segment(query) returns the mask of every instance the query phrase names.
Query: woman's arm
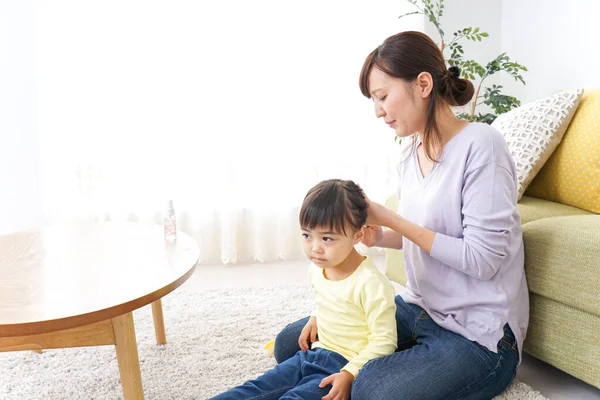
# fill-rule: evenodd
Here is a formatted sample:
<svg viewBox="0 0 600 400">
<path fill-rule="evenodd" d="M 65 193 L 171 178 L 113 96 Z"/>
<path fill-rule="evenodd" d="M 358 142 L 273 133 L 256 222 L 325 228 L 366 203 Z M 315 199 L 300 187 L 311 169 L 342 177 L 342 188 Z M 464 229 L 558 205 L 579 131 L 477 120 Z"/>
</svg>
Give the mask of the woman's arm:
<svg viewBox="0 0 600 400">
<path fill-rule="evenodd" d="M 456 237 L 434 232 L 407 220 L 380 204 L 369 201 L 369 216 L 366 224 L 385 226 L 404 236 L 427 252 L 430 256 L 448 266 L 475 278 L 484 280 L 491 279 L 497 272 L 505 258 L 511 229 L 514 229 L 515 221 L 513 215 L 515 207 L 516 186 L 513 174 L 507 169 L 492 161 L 466 174 L 464 183 L 462 212 L 463 220 L 463 237 Z"/>
<path fill-rule="evenodd" d="M 402 249 L 402 235 L 394 230 L 384 229 L 380 226 L 371 225 L 364 228 L 364 234 L 361 240 L 362 243 L 369 247 L 377 246 L 378 247 L 394 249 Z"/>
<path fill-rule="evenodd" d="M 378 225 L 390 228 L 383 230 L 383 235 L 377 246 L 382 247 L 402 249 L 402 237 L 405 237 L 422 248 L 429 254 L 435 237 L 434 232 L 411 222 L 402 217 L 395 212 L 378 203 L 368 200 L 369 204 L 369 216 L 367 222 L 370 225 Z"/>
<path fill-rule="evenodd" d="M 443 234 L 437 233 L 429 254 L 434 258 L 448 266 L 475 278 L 485 280 L 493 278 L 503 263 L 507 255 L 513 229 L 520 228 L 515 218 L 516 204 L 516 180 L 512 172 L 495 162 L 491 162 L 466 173 L 462 193 L 462 217 L 463 231 L 461 237 L 455 237 Z"/>
<path fill-rule="evenodd" d="M 402 249 L 402 242 L 403 236 L 395 230 L 387 229 L 383 229 L 382 239 L 378 245 L 378 247 L 388 248 L 393 249 Z"/>
</svg>

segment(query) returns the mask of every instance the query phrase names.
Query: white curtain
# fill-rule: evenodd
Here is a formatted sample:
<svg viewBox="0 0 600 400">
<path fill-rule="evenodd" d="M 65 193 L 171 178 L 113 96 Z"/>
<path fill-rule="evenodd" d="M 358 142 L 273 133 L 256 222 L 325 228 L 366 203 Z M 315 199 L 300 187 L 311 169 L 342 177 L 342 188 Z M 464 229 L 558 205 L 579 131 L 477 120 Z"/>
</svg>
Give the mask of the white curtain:
<svg viewBox="0 0 600 400">
<path fill-rule="evenodd" d="M 357 181 L 372 199 L 382 201 L 394 191 L 397 150 L 392 131 L 375 118 L 372 103 L 360 94 L 357 78 L 365 56 L 387 36 L 403 29 L 397 17 L 406 10 L 401 1 L 309 1 L 295 2 L 271 0 L 189 1 L 116 1 L 34 1 L 34 60 L 38 90 L 44 212 L 49 222 L 67 220 L 124 220 L 161 222 L 167 199 L 174 199 L 178 228 L 196 238 L 201 248 L 201 262 L 266 261 L 301 257 L 297 212 L 307 190 L 321 179 L 338 177 Z"/>
</svg>

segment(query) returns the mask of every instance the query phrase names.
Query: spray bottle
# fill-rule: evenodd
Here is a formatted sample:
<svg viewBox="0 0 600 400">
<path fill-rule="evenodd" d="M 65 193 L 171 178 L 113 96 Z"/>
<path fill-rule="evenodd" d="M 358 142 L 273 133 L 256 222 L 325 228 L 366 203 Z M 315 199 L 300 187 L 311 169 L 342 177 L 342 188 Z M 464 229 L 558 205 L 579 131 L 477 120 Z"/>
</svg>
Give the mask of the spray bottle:
<svg viewBox="0 0 600 400">
<path fill-rule="evenodd" d="M 175 241 L 177 232 L 176 223 L 176 218 L 172 200 L 169 200 L 167 206 L 166 214 L 164 218 L 164 235 L 166 241 Z"/>
</svg>

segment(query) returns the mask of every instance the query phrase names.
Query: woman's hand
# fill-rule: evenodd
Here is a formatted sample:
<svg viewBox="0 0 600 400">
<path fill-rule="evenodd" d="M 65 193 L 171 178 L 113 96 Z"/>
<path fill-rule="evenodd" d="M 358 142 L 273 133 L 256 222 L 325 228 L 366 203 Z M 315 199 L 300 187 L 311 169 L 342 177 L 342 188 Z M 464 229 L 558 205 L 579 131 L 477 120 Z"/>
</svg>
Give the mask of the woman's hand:
<svg viewBox="0 0 600 400">
<path fill-rule="evenodd" d="M 381 226 L 365 226 L 363 232 L 363 236 L 361 242 L 368 247 L 378 246 L 381 242 L 383 238 L 383 230 Z"/>
<path fill-rule="evenodd" d="M 367 201 L 368 206 L 367 211 L 367 218 L 366 225 L 386 226 L 386 218 L 391 211 L 386 207 L 369 199 L 369 198 L 365 196 Z"/>
<path fill-rule="evenodd" d="M 400 249 L 402 248 L 403 237 L 404 231 L 399 223 L 405 220 L 395 212 L 382 205 L 371 200 L 365 195 L 368 207 L 367 210 L 367 218 L 366 225 L 363 229 L 363 236 L 360 242 L 369 247 L 376 246 L 385 248 Z M 391 228 L 384 231 L 382 227 Z"/>
<path fill-rule="evenodd" d="M 305 352 L 310 349 L 310 344 L 316 341 L 318 331 L 317 330 L 317 324 L 316 317 L 312 316 L 302 330 L 298 340 L 299 345 L 301 350 Z"/>
<path fill-rule="evenodd" d="M 332 387 L 327 395 L 320 400 L 348 400 L 350 396 L 352 384 L 355 378 L 352 374 L 347 371 L 343 370 L 341 372 L 329 376 L 323 379 L 319 385 L 320 389 L 330 384 Z"/>
<path fill-rule="evenodd" d="M 377 246 L 389 248 L 402 248 L 402 236 L 418 245 L 429 254 L 430 254 L 435 236 L 434 232 L 412 222 L 407 220 L 388 208 L 367 198 L 368 206 L 367 210 L 368 214 L 366 223 L 370 229 L 370 225 L 381 226 L 388 228 L 385 232 L 379 239 Z M 395 238 L 389 235 L 390 230 L 394 232 Z"/>
</svg>

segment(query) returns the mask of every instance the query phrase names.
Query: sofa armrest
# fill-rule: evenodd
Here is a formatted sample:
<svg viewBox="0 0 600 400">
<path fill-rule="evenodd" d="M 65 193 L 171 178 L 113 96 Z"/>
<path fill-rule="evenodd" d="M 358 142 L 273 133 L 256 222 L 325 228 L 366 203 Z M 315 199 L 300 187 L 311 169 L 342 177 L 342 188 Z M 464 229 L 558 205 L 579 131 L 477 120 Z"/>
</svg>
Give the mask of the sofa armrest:
<svg viewBox="0 0 600 400">
<path fill-rule="evenodd" d="M 566 205 L 550 201 L 527 196 L 523 196 L 518 204 L 519 211 L 521 218 L 521 222 L 523 225 L 530 222 L 544 218 L 574 215 L 594 215 L 594 214 L 581 209 Z"/>
</svg>

